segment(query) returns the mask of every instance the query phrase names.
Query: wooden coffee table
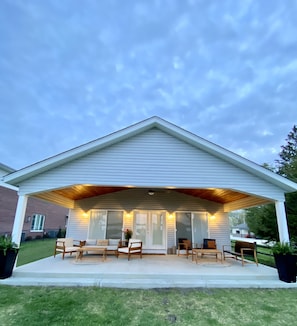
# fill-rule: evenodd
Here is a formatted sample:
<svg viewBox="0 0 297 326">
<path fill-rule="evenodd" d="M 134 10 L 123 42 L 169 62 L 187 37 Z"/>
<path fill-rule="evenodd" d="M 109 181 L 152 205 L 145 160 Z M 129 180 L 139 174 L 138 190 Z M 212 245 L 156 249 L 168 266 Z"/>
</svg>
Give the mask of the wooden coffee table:
<svg viewBox="0 0 297 326">
<path fill-rule="evenodd" d="M 208 255 L 215 255 L 216 257 L 216 261 L 218 261 L 218 255 L 220 255 L 220 260 L 222 264 L 223 256 L 222 251 L 215 249 L 207 249 L 195 248 L 197 249 L 192 249 L 192 262 L 194 259 L 194 255 L 195 257 L 196 265 L 197 263 L 199 254 L 202 259 L 202 256 L 207 254 Z"/>
<path fill-rule="evenodd" d="M 77 249 L 76 258 L 76 262 L 79 258 L 81 260 L 83 256 L 83 252 L 95 252 L 102 255 L 102 258 L 104 262 L 106 259 L 106 253 L 107 249 L 106 247 L 90 246 L 83 246 Z"/>
</svg>

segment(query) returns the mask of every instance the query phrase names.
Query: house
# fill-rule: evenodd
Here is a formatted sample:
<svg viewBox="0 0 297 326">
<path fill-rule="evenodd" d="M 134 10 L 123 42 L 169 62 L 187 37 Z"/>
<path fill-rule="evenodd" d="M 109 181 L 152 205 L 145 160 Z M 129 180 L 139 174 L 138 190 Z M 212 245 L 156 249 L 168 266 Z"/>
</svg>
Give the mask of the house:
<svg viewBox="0 0 297 326">
<path fill-rule="evenodd" d="M 67 222 L 68 210 L 69 209 L 32 197 L 28 201 L 22 231 L 22 240 L 43 237 L 45 232 L 49 236 L 56 236 L 59 229 L 60 228 L 64 229 Z M 0 235 L 11 235 L 18 199 L 18 188 L 0 181 Z M 0 163 L 0 177 L 9 173 L 15 172 L 15 170 L 5 165 Z"/>
<path fill-rule="evenodd" d="M 246 223 L 242 223 L 232 227 L 231 231 L 231 235 L 238 237 L 250 237 L 254 235 L 250 233 L 248 225 Z"/>
<path fill-rule="evenodd" d="M 288 242 L 289 238 L 284 202 L 286 193 L 297 191 L 297 184 L 286 179 L 254 163 L 158 117 L 153 117 L 106 136 L 4 176 L 4 182 L 19 187 L 19 196 L 13 231 L 13 240 L 19 243 L 25 218 L 28 198 L 37 198 L 61 205 L 70 210 L 66 236 L 78 239 L 122 238 L 124 229 L 128 228 L 133 230 L 133 237 L 142 239 L 145 253 L 166 253 L 175 249 L 179 238 L 188 238 L 194 243 L 201 243 L 204 237 L 215 238 L 219 247 L 230 242 L 230 230 L 228 212 L 253 206 L 269 203 L 275 203 L 280 240 Z"/>
</svg>

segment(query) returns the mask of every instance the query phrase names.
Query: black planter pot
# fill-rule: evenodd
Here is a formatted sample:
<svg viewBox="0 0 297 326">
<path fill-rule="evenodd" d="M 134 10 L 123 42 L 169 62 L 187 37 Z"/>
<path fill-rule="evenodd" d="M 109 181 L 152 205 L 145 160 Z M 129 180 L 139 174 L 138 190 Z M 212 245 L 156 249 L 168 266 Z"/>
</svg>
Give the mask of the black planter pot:
<svg viewBox="0 0 297 326">
<path fill-rule="evenodd" d="M 296 277 L 297 269 L 296 267 L 297 257 L 296 255 L 284 254 L 274 254 L 275 261 L 277 270 L 278 270 L 279 279 L 282 281 L 289 283 L 296 283 Z"/>
<path fill-rule="evenodd" d="M 12 274 L 13 269 L 16 259 L 18 253 L 18 249 L 10 249 L 6 251 L 6 253 L 5 255 L 3 250 L 0 250 L 0 279 L 4 279 L 10 277 Z"/>
</svg>

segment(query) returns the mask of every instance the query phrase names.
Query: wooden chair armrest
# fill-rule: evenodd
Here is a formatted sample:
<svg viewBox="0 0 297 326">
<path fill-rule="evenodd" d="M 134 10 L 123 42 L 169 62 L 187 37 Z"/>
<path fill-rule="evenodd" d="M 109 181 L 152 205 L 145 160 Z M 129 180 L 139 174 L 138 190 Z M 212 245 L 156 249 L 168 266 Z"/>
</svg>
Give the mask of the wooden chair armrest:
<svg viewBox="0 0 297 326">
<path fill-rule="evenodd" d="M 118 248 L 128 247 L 127 246 L 127 240 L 120 240 L 118 244 Z"/>
<path fill-rule="evenodd" d="M 242 253 L 245 251 L 250 251 L 254 252 L 255 251 L 255 247 L 254 249 L 252 248 L 242 248 L 240 249 Z"/>
<path fill-rule="evenodd" d="M 133 248 L 138 249 L 142 247 L 142 242 L 140 241 L 138 242 L 134 242 L 130 243 L 130 244 L 129 248 L 133 249 L 135 249 Z M 137 243 L 138 246 L 136 246 Z"/>
<path fill-rule="evenodd" d="M 86 240 L 79 240 L 79 247 L 82 247 L 86 245 Z"/>
<path fill-rule="evenodd" d="M 230 245 L 223 245 L 222 248 L 224 252 L 225 248 L 233 249 L 232 248 L 232 246 Z"/>
<path fill-rule="evenodd" d="M 82 243 L 86 241 L 77 240 L 73 240 L 73 246 L 76 247 L 80 247 L 84 245 L 84 244 Z"/>
<path fill-rule="evenodd" d="M 178 243 L 178 248 L 180 251 L 182 245 L 183 247 L 184 245 L 184 243 Z"/>
</svg>

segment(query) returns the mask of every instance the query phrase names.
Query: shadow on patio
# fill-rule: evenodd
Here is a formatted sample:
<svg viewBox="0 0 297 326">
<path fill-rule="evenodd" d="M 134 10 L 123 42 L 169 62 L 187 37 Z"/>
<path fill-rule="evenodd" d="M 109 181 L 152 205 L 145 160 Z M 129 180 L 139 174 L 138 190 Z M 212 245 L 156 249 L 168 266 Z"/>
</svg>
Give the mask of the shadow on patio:
<svg viewBox="0 0 297 326">
<path fill-rule="evenodd" d="M 126 256 L 120 256 L 117 260 L 116 256 L 108 256 L 104 262 L 100 255 L 88 255 L 77 261 L 74 256 L 67 255 L 63 261 L 60 255 L 51 257 L 18 267 L 15 269 L 12 277 L 4 280 L 0 280 L 0 284 L 17 285 L 40 285 L 63 286 L 88 286 L 130 288 L 139 288 L 202 287 L 233 288 L 268 288 L 297 287 L 295 282 L 290 284 L 279 281 L 276 269 L 262 265 L 257 266 L 253 263 L 249 263 L 242 267 L 240 261 L 228 259 L 222 263 L 212 258 L 205 258 L 199 259 L 198 264 L 189 257 L 172 255 L 144 255 L 141 260 L 137 255 L 128 261 Z"/>
</svg>

